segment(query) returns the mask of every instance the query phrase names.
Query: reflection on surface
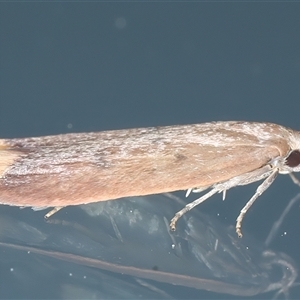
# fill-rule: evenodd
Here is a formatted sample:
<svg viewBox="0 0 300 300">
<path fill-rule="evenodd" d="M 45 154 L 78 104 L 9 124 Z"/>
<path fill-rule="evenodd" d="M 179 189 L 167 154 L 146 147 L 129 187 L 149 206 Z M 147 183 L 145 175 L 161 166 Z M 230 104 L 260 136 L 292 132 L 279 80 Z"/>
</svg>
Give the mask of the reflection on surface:
<svg viewBox="0 0 300 300">
<path fill-rule="evenodd" d="M 175 196 L 155 195 L 157 196 L 139 197 L 81 206 L 82 210 L 77 208 L 65 209 L 68 213 L 60 213 L 52 218 L 50 223 L 33 224 L 32 219 L 40 218 L 41 214 L 33 213 L 31 220 L 21 220 L 1 215 L 0 238 L 1 254 L 1 272 L 7 287 L 13 283 L 17 289 L 5 288 L 0 290 L 0 298 L 94 298 L 121 298 L 125 299 L 134 298 L 219 298 L 232 298 L 232 296 L 251 296 L 269 292 L 286 294 L 296 279 L 297 272 L 293 262 L 287 255 L 263 248 L 262 243 L 251 239 L 246 233 L 243 239 L 237 238 L 233 227 L 228 228 L 210 216 L 195 210 L 183 217 L 174 233 L 169 231 L 169 220 L 182 204 Z"/>
</svg>

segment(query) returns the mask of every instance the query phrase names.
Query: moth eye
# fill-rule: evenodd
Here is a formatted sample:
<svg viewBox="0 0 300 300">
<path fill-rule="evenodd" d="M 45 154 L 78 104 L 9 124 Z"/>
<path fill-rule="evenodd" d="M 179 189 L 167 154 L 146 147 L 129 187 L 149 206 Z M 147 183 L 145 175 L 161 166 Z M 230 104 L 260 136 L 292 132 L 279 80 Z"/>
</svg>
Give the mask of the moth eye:
<svg viewBox="0 0 300 300">
<path fill-rule="evenodd" d="M 286 164 L 290 167 L 296 167 L 300 165 L 300 152 L 299 150 L 295 150 L 290 153 L 290 154 L 286 159 Z"/>
</svg>

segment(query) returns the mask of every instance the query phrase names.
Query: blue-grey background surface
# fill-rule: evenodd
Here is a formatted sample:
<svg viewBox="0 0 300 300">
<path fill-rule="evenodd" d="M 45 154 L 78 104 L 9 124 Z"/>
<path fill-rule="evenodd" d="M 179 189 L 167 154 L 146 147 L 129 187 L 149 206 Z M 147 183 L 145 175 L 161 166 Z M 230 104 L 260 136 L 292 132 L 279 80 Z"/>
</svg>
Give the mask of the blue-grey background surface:
<svg viewBox="0 0 300 300">
<path fill-rule="evenodd" d="M 300 3 L 206 2 L 42 2 L 29 3 L 1 2 L 0 10 L 0 137 L 18 137 L 136 127 L 196 123 L 218 120 L 238 120 L 274 122 L 300 130 Z M 272 225 L 289 201 L 299 190 L 287 176 L 280 176 L 268 191 L 258 200 L 245 218 L 244 227 L 262 242 Z M 233 224 L 240 209 L 255 190 L 256 185 L 229 190 L 225 203 L 217 196 L 198 208 L 213 214 L 220 213 L 226 224 Z M 273 245 L 275 249 L 282 251 L 293 257 L 300 268 L 299 241 L 300 208 L 298 203 L 289 215 Z M 299 286 L 291 290 L 291 298 L 300 298 Z M 41 218 L 41 214 L 30 212 L 30 218 Z M 6 212 L 15 214 L 14 208 Z M 42 291 L 49 287 L 41 287 Z"/>
</svg>

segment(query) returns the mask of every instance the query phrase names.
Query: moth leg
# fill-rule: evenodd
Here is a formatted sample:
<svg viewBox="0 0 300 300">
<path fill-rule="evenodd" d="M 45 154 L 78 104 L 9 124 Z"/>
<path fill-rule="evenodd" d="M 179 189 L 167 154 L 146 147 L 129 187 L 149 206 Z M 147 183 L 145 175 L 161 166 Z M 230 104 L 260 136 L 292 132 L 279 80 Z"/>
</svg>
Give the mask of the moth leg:
<svg viewBox="0 0 300 300">
<path fill-rule="evenodd" d="M 63 208 L 65 207 L 61 206 L 57 206 L 59 207 L 55 207 L 44 216 L 45 219 L 48 219 L 56 213 Z"/>
<path fill-rule="evenodd" d="M 194 201 L 188 204 L 182 209 L 175 214 L 170 223 L 170 229 L 173 231 L 177 230 L 176 229 L 176 223 L 180 217 L 181 217 L 187 212 L 194 208 L 196 206 L 203 202 L 219 191 L 219 189 L 218 188 L 214 188 L 205 194 L 201 197 Z"/>
<path fill-rule="evenodd" d="M 223 202 L 225 200 L 226 196 L 226 191 L 228 190 L 225 189 L 221 192 L 223 193 L 222 198 Z"/>
<path fill-rule="evenodd" d="M 249 209 L 255 201 L 265 190 L 269 188 L 272 183 L 273 183 L 279 172 L 280 171 L 276 168 L 263 182 L 263 183 L 259 185 L 255 193 L 242 209 L 240 212 L 239 216 L 237 217 L 236 224 L 236 232 L 239 238 L 240 237 L 241 239 L 242 235 L 241 228 L 243 219 L 245 215 Z"/>
<path fill-rule="evenodd" d="M 186 193 L 186 197 L 188 197 L 192 191 L 194 193 L 199 193 L 209 188 L 211 186 L 203 186 L 205 187 L 190 188 L 188 189 Z"/>
<path fill-rule="evenodd" d="M 292 180 L 295 184 L 300 186 L 300 181 L 293 173 L 289 173 L 290 176 Z"/>
<path fill-rule="evenodd" d="M 186 197 L 188 197 L 192 191 L 193 189 L 194 188 L 189 188 L 186 192 L 185 198 Z"/>
<path fill-rule="evenodd" d="M 241 185 L 245 185 L 262 179 L 269 178 L 273 174 L 274 170 L 270 164 L 264 166 L 259 169 L 246 173 L 240 175 L 223 182 L 214 184 L 212 188 L 209 192 L 205 194 L 201 197 L 186 205 L 183 209 L 176 213 L 170 223 L 170 229 L 175 232 L 176 228 L 176 223 L 181 216 L 192 209 L 196 206 L 203 202 L 216 193 L 223 192 L 223 201 L 226 194 L 226 190 L 228 190 L 233 187 Z M 192 189 L 193 192 L 197 191 L 201 191 L 209 187 L 204 187 L 202 188 L 196 188 Z M 276 169 L 277 174 L 279 169 Z M 258 194 L 256 198 L 260 195 Z M 251 202 L 253 203 L 255 199 Z"/>
</svg>

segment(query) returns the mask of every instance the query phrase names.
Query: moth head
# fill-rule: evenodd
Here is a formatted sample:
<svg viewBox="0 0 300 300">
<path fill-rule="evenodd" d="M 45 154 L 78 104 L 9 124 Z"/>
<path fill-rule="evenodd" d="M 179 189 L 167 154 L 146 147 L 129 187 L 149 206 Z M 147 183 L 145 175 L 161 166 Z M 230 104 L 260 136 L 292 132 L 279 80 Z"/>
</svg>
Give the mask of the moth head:
<svg viewBox="0 0 300 300">
<path fill-rule="evenodd" d="M 286 169 L 290 171 L 291 172 L 299 172 L 300 170 L 300 150 L 298 149 L 290 151 L 290 152 L 285 159 L 285 165 Z"/>
</svg>

